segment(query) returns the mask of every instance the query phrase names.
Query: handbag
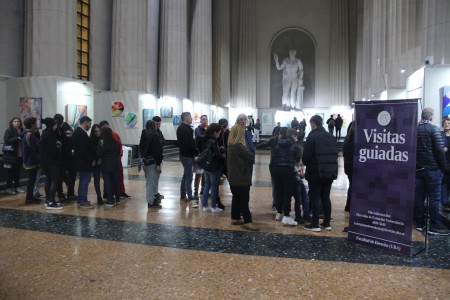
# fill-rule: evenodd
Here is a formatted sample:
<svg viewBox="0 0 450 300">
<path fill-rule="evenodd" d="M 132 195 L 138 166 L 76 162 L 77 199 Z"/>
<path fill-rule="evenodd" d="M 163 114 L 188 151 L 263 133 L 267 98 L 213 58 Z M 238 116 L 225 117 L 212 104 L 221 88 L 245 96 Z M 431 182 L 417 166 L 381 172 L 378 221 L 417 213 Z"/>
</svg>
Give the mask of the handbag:
<svg viewBox="0 0 450 300">
<path fill-rule="evenodd" d="M 216 171 L 220 166 L 216 158 L 215 159 L 215 154 L 211 148 L 213 142 L 211 139 L 208 143 L 206 148 L 201 152 L 196 161 L 197 164 L 202 168 L 207 171 Z"/>
<path fill-rule="evenodd" d="M 15 150 L 13 145 L 9 144 L 4 144 L 2 148 L 2 152 L 6 154 L 9 153 L 7 154 L 14 152 Z"/>
</svg>

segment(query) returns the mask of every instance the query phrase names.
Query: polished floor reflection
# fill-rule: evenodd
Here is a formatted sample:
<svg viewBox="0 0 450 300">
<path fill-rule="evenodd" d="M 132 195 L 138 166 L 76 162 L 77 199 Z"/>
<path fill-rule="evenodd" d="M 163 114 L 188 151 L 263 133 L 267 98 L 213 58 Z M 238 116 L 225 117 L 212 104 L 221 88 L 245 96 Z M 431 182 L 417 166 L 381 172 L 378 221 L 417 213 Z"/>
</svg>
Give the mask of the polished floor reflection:
<svg viewBox="0 0 450 300">
<path fill-rule="evenodd" d="M 348 214 L 344 212 L 347 182 L 342 170 L 332 189 L 333 219 L 331 232 L 313 233 L 303 230 L 301 226 L 287 227 L 275 221 L 271 206 L 271 191 L 268 167 L 269 155 L 258 154 L 254 170 L 254 183 L 251 190 L 251 208 L 254 221 L 261 231 L 249 232 L 230 224 L 230 210 L 231 196 L 227 182 L 220 188 L 221 197 L 227 209 L 222 213 L 214 214 L 191 208 L 185 203 L 179 201 L 180 164 L 177 158 L 167 159 L 164 164 L 159 190 L 165 197 L 159 210 L 148 210 L 145 200 L 145 177 L 134 168 L 125 169 L 126 187 L 132 198 L 113 208 L 97 207 L 92 210 L 81 210 L 73 203 L 65 205 L 63 211 L 48 211 L 41 205 L 24 205 L 23 195 L 0 197 L 0 299 L 46 299 L 51 298 L 122 299 L 235 298 L 303 298 L 310 297 L 330 299 L 383 298 L 404 299 L 408 298 L 445 299 L 450 295 L 450 237 L 431 237 L 429 251 L 410 258 L 348 242 L 342 228 L 348 223 Z M 417 249 L 423 245 L 423 236 L 414 231 L 414 239 Z M 95 193 L 91 183 L 89 197 L 95 200 Z"/>
</svg>

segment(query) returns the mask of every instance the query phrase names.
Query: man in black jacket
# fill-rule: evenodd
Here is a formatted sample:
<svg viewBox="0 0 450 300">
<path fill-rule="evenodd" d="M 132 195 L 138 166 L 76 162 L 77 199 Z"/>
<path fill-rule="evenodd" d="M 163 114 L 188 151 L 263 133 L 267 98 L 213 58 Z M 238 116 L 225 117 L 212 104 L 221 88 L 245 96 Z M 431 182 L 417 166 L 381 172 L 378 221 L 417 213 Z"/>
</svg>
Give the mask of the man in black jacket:
<svg viewBox="0 0 450 300">
<path fill-rule="evenodd" d="M 427 193 L 428 195 L 429 214 L 430 220 L 430 226 L 428 230 L 429 234 L 436 235 L 450 235 L 449 230 L 445 229 L 440 220 L 439 208 L 441 196 L 441 187 L 443 172 L 446 168 L 446 162 L 444 150 L 444 143 L 442 134 L 437 126 L 431 124 L 433 117 L 433 109 L 429 108 L 424 108 L 422 112 L 421 119 L 417 128 L 417 147 L 415 197 L 414 220 L 418 231 L 423 231 L 425 223 L 425 217 L 426 211 L 424 203 Z"/>
<path fill-rule="evenodd" d="M 192 168 L 194 163 L 194 159 L 197 154 L 198 156 L 198 150 L 195 141 L 193 137 L 193 130 L 191 126 L 192 122 L 192 118 L 190 112 L 183 112 L 181 115 L 181 120 L 182 122 L 177 129 L 177 139 L 179 147 L 179 157 L 181 162 L 183 166 L 183 175 L 180 186 L 180 200 L 186 201 L 190 201 L 190 206 L 194 208 L 198 208 L 198 200 L 194 200 L 192 190 L 193 173 Z"/>
<path fill-rule="evenodd" d="M 92 168 L 94 164 L 94 156 L 91 150 L 90 143 L 90 139 L 88 133 L 87 133 L 90 128 L 93 120 L 86 116 L 80 117 L 80 123 L 74 132 L 72 136 L 72 141 L 74 152 L 74 164 L 76 169 L 79 173 L 79 177 L 78 196 L 77 201 L 80 208 L 94 208 L 94 206 L 88 201 L 87 197 L 88 189 L 92 174 Z"/>
<path fill-rule="evenodd" d="M 311 131 L 308 136 L 304 145 L 304 151 L 302 160 L 306 167 L 305 177 L 308 182 L 311 206 L 311 209 L 313 214 L 312 223 L 304 227 L 307 230 L 321 232 L 321 227 L 328 231 L 331 230 L 330 219 L 331 221 L 331 208 L 330 193 L 333 180 L 337 178 L 338 172 L 338 165 L 337 161 L 338 155 L 337 143 L 335 138 L 324 129 L 322 116 L 314 115 L 310 120 Z M 319 226 L 319 201 L 322 202 L 324 213 L 324 222 Z"/>
</svg>

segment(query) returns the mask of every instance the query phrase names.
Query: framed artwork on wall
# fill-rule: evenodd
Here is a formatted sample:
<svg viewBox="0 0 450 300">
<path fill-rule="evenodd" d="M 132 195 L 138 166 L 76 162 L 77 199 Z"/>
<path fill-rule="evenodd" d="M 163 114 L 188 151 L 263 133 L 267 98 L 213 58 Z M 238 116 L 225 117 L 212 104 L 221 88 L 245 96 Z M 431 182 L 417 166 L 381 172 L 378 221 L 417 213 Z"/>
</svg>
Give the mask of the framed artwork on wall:
<svg viewBox="0 0 450 300">
<path fill-rule="evenodd" d="M 170 106 L 162 106 L 160 110 L 160 114 L 161 118 L 172 118 L 173 116 L 173 108 Z"/>
<path fill-rule="evenodd" d="M 20 101 L 19 114 L 22 121 L 23 122 L 26 118 L 31 117 L 35 117 L 37 120 L 38 124 L 38 128 L 41 128 L 42 108 L 42 97 L 20 97 Z"/>
<path fill-rule="evenodd" d="M 87 105 L 67 104 L 66 107 L 66 121 L 72 128 L 76 128 L 79 124 L 79 119 L 84 116 L 87 116 Z"/>
<path fill-rule="evenodd" d="M 112 115 L 112 117 L 123 117 L 124 115 L 124 106 L 123 102 L 119 101 L 114 101 L 111 107 Z"/>
<path fill-rule="evenodd" d="M 181 123 L 181 115 L 177 115 L 173 116 L 173 125 L 180 125 Z"/>
<path fill-rule="evenodd" d="M 154 116 L 154 109 L 143 109 L 143 127 L 144 129 L 148 120 L 152 120 L 152 119 Z"/>
<path fill-rule="evenodd" d="M 444 118 L 450 116 L 450 86 L 444 86 L 443 88 L 442 113 L 442 117 Z"/>
<path fill-rule="evenodd" d="M 262 125 L 273 125 L 272 122 L 272 113 L 262 113 Z"/>
<path fill-rule="evenodd" d="M 131 112 L 126 114 L 124 120 L 125 120 L 125 124 L 126 128 L 138 128 L 138 118 L 136 114 Z"/>
</svg>

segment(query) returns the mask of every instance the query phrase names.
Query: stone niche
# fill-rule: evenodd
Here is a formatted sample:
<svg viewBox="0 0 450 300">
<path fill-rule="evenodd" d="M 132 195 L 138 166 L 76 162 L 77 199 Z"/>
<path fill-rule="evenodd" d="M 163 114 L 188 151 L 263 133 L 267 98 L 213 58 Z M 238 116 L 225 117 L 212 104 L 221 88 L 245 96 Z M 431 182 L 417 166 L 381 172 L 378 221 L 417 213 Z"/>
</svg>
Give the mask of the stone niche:
<svg viewBox="0 0 450 300">
<path fill-rule="evenodd" d="M 296 50 L 296 58 L 301 60 L 303 67 L 303 91 L 299 84 L 297 91 L 299 92 L 303 92 L 302 107 L 296 107 L 296 110 L 301 110 L 305 107 L 315 107 L 315 70 L 316 44 L 311 35 L 305 30 L 298 28 L 288 28 L 277 33 L 272 40 L 270 50 L 270 106 L 276 108 L 282 107 L 283 89 L 283 70 L 278 70 L 274 58 L 274 54 L 277 54 L 280 66 L 284 59 L 289 57 L 289 51 L 292 49 Z"/>
</svg>

